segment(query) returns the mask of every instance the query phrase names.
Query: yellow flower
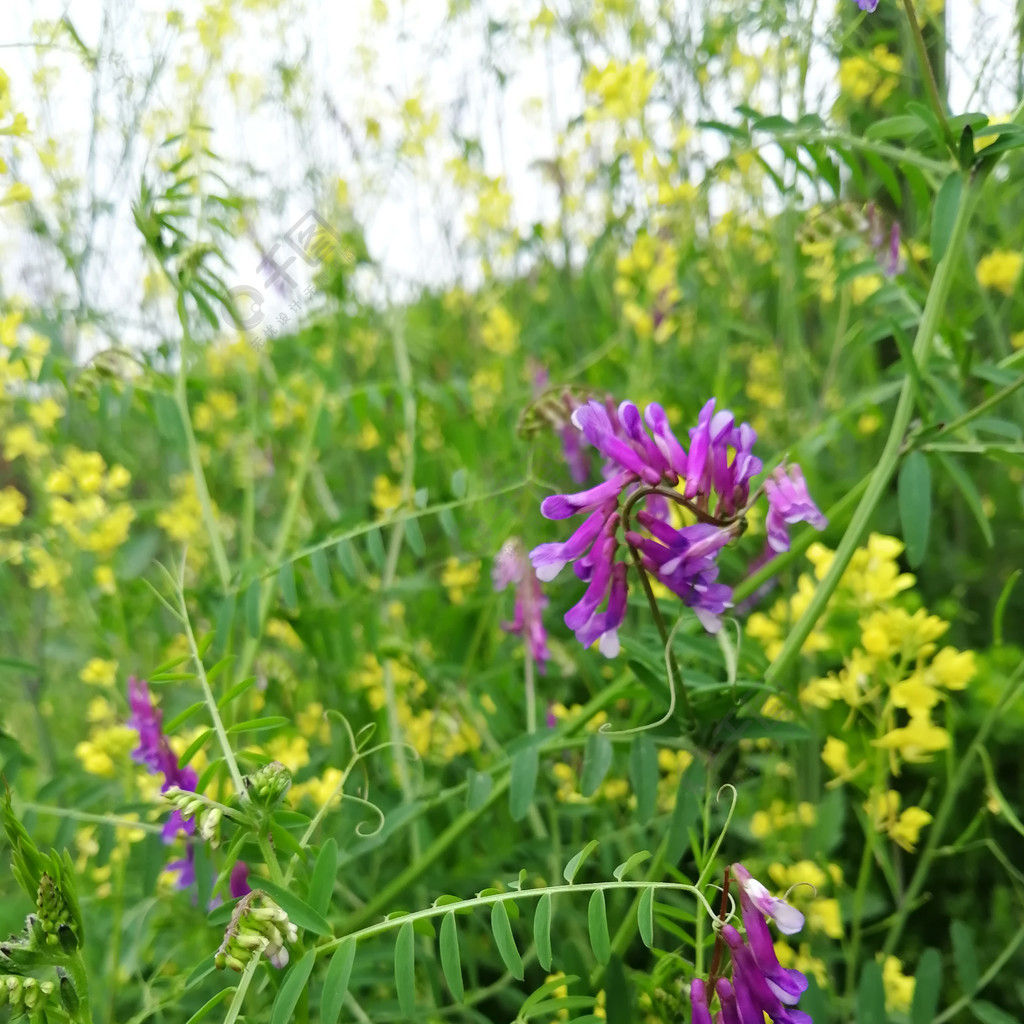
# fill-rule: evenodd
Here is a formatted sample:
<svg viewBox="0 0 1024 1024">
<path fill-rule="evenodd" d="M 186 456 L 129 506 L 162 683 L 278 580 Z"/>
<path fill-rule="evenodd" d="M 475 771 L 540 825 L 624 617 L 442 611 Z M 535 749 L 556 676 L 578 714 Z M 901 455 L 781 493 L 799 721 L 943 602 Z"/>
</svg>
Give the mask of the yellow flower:
<svg viewBox="0 0 1024 1024">
<path fill-rule="evenodd" d="M 935 684 L 951 690 L 963 690 L 976 675 L 975 657 L 973 650 L 960 652 L 951 647 L 945 647 L 936 654 L 926 670 L 930 678 Z"/>
<path fill-rule="evenodd" d="M 842 92 L 858 101 L 870 100 L 873 106 L 881 106 L 899 84 L 897 75 L 902 70 L 902 62 L 899 56 L 890 53 L 884 45 L 877 45 L 871 52 L 870 56 L 855 56 L 843 59 L 840 63 L 839 74 L 839 85 Z"/>
<path fill-rule="evenodd" d="M 80 673 L 80 679 L 87 684 L 111 687 L 115 686 L 118 662 L 114 660 L 106 660 L 98 658 L 91 658 Z"/>
<path fill-rule="evenodd" d="M 908 762 L 919 763 L 930 761 L 932 753 L 945 749 L 949 746 L 950 738 L 947 731 L 931 722 L 929 714 L 926 712 L 922 714 L 912 715 L 907 726 L 891 730 L 881 738 L 872 741 L 873 745 L 896 752 Z"/>
<path fill-rule="evenodd" d="M 29 407 L 29 416 L 40 430 L 50 430 L 58 420 L 64 415 L 64 410 L 53 398 L 48 397 Z"/>
<path fill-rule="evenodd" d="M 976 269 L 977 280 L 982 287 L 998 290 L 1007 296 L 1011 296 L 1024 264 L 1024 253 L 1004 250 L 996 250 L 979 260 Z"/>
<path fill-rule="evenodd" d="M 37 439 L 31 426 L 27 424 L 21 424 L 8 429 L 4 441 L 4 456 L 8 461 L 12 461 L 23 455 L 30 460 L 37 458 L 45 454 L 47 450 L 47 445 Z"/>
<path fill-rule="evenodd" d="M 889 830 L 890 837 L 907 852 L 914 852 L 921 829 L 930 823 L 933 819 L 931 814 L 919 807 L 913 806 L 904 810 Z"/>
<path fill-rule="evenodd" d="M 843 933 L 839 901 L 833 897 L 825 899 L 815 899 L 809 907 L 806 915 L 808 924 L 811 930 L 820 931 L 830 938 L 835 939 L 842 939 Z"/>
<path fill-rule="evenodd" d="M 892 698 L 895 706 L 906 709 L 912 715 L 927 715 L 934 706 L 940 702 L 942 696 L 934 687 L 930 686 L 921 672 L 916 672 L 907 679 L 897 683 L 892 688 Z"/>
<path fill-rule="evenodd" d="M 884 959 L 882 974 L 885 993 L 887 1011 L 891 1011 L 905 1013 L 909 1011 L 913 998 L 915 986 L 915 978 L 911 975 L 903 974 L 902 963 L 897 957 L 890 955 Z"/>
<path fill-rule="evenodd" d="M 90 741 L 83 741 L 75 746 L 75 755 L 81 762 L 86 772 L 102 777 L 111 778 L 116 775 L 115 765 L 109 754 L 99 749 Z"/>
<path fill-rule="evenodd" d="M 518 342 L 519 328 L 518 324 L 503 305 L 497 304 L 490 307 L 487 312 L 480 330 L 481 339 L 485 347 L 498 356 L 509 356 L 516 350 Z"/>
<path fill-rule="evenodd" d="M 384 475 L 380 474 L 374 478 L 371 499 L 372 506 L 381 514 L 385 514 L 398 508 L 402 502 L 402 490 L 399 484 L 393 483 Z"/>
<path fill-rule="evenodd" d="M 875 274 L 859 275 L 850 282 L 852 301 L 858 305 L 862 304 L 882 287 L 883 281 L 881 275 Z"/>
<path fill-rule="evenodd" d="M 464 603 L 467 593 L 478 585 L 480 574 L 480 560 L 469 562 L 464 565 L 455 557 L 449 557 L 442 572 L 441 582 L 448 592 L 449 598 L 453 604 L 460 604 Z"/>
<path fill-rule="evenodd" d="M 828 788 L 833 788 L 850 780 L 863 769 L 865 765 L 863 761 L 855 768 L 851 767 L 849 760 L 849 749 L 847 743 L 835 737 L 830 736 L 826 740 L 821 757 L 826 766 L 831 770 L 836 777 L 827 784 Z"/>
<path fill-rule="evenodd" d="M 9 485 L 0 490 L 0 526 L 12 527 L 17 525 L 22 521 L 27 502 L 23 493 L 15 487 Z"/>
<path fill-rule="evenodd" d="M 276 737 L 267 744 L 267 755 L 284 765 L 293 774 L 309 763 L 309 753 L 308 742 L 304 736 L 296 736 L 292 737 Z"/>
<path fill-rule="evenodd" d="M 329 726 L 325 716 L 325 710 L 322 704 L 317 701 L 308 705 L 296 714 L 296 726 L 302 735 L 308 737 L 316 737 L 323 743 L 328 742 L 330 734 Z"/>
</svg>

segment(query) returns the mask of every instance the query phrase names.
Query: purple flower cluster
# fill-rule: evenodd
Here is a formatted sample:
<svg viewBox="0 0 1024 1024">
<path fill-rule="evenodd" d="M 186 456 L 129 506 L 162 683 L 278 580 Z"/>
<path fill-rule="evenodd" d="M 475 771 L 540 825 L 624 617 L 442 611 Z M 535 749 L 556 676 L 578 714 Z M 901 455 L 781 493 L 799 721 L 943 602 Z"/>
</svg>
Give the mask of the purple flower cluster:
<svg viewBox="0 0 1024 1024">
<path fill-rule="evenodd" d="M 529 653 L 538 667 L 539 672 L 543 674 L 550 656 L 547 646 L 547 637 L 542 618 L 542 612 L 548 601 L 541 591 L 540 583 L 526 556 L 521 543 L 516 537 L 505 543 L 494 561 L 492 576 L 495 589 L 501 591 L 511 584 L 515 584 L 515 605 L 513 621 L 502 623 L 502 628 L 508 632 L 525 638 Z"/>
<path fill-rule="evenodd" d="M 743 529 L 745 514 L 751 502 L 751 481 L 762 471 L 762 460 L 752 453 L 757 434 L 749 424 L 737 423 L 729 410 L 716 411 L 713 398 L 700 410 L 697 426 L 689 431 L 689 451 L 677 440 L 662 406 L 652 402 L 641 415 L 636 405 L 627 401 L 617 406 L 592 400 L 573 411 L 572 424 L 585 440 L 606 458 L 604 482 L 583 492 L 550 496 L 540 505 L 543 516 L 554 521 L 585 513 L 585 520 L 566 541 L 540 544 L 529 553 L 540 581 L 552 580 L 570 562 L 578 578 L 588 584 L 581 600 L 565 615 L 565 622 L 585 647 L 598 640 L 602 653 L 612 658 L 619 650 L 618 630 L 625 616 L 627 592 L 627 562 L 617 560 L 619 525 L 625 525 L 624 540 L 638 552 L 643 568 L 684 601 L 710 633 L 720 629 L 722 614 L 731 606 L 732 588 L 718 581 L 717 555 Z M 773 552 L 789 549 L 788 525 L 805 520 L 821 530 L 827 522 L 810 498 L 798 465 L 777 468 L 763 486 L 769 504 L 768 543 Z M 699 521 L 677 529 L 669 523 L 667 498 L 685 505 Z M 641 488 L 646 505 L 624 523 L 620 502 Z"/>
<path fill-rule="evenodd" d="M 773 918 L 782 934 L 794 934 L 803 927 L 803 915 L 783 900 L 774 897 L 740 864 L 733 864 L 732 870 L 740 886 L 740 899 L 745 938 L 730 924 L 723 925 L 722 937 L 729 949 L 732 963 L 732 979 L 718 978 L 711 993 L 706 982 L 696 978 L 691 984 L 690 995 L 693 1024 L 762 1024 L 766 1013 L 775 1024 L 813 1024 L 812 1017 L 794 1007 L 808 986 L 807 978 L 798 970 L 783 968 L 777 959 L 765 916 Z M 717 994 L 720 1008 L 713 1018 L 708 1003 Z"/>
<path fill-rule="evenodd" d="M 128 681 L 128 694 L 131 713 L 128 724 L 139 733 L 139 746 L 131 753 L 136 763 L 145 764 L 151 774 L 161 774 L 165 777 L 160 791 L 165 792 L 172 786 L 195 793 L 198 780 L 195 770 L 189 766 L 179 767 L 178 759 L 162 731 L 162 713 L 153 701 L 146 682 L 131 676 Z M 177 888 L 188 889 L 195 881 L 194 846 L 189 842 L 184 857 L 169 861 L 167 870 L 178 874 Z M 194 820 L 185 817 L 180 810 L 175 809 L 164 826 L 162 836 L 165 843 L 170 844 L 181 834 L 187 837 L 195 833 L 196 825 Z M 238 862 L 232 872 L 230 882 L 231 896 L 240 896 L 248 892 L 246 865 Z"/>
</svg>

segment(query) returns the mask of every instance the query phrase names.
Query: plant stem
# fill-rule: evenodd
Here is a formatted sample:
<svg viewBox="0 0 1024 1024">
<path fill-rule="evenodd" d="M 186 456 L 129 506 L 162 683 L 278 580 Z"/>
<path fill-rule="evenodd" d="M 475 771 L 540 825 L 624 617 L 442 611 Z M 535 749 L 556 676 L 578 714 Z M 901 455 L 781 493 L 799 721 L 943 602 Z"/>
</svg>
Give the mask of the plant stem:
<svg viewBox="0 0 1024 1024">
<path fill-rule="evenodd" d="M 837 549 L 829 568 L 804 612 L 789 632 L 781 649 L 764 674 L 766 682 L 776 685 L 790 667 L 820 617 L 868 528 L 871 519 L 897 468 L 914 405 L 913 381 L 909 373 L 904 378 L 886 444 L 848 527 Z M 926 364 L 952 282 L 954 267 L 965 237 L 967 226 L 980 194 L 981 178 L 970 181 L 965 189 L 958 208 L 946 252 L 936 270 L 913 346 L 914 362 L 920 369 Z"/>
<path fill-rule="evenodd" d="M 246 791 L 244 783 L 208 680 L 188 613 L 184 590 L 185 557 L 183 553 L 177 592 L 180 614 L 207 708 L 235 789 L 240 799 L 244 799 Z"/>
<path fill-rule="evenodd" d="M 991 729 L 1008 708 L 1024 695 L 1024 664 L 1011 677 L 1005 695 L 987 714 L 970 745 L 959 762 L 956 773 L 950 785 L 946 789 L 941 803 L 931 824 L 925 846 L 919 858 L 913 875 L 907 887 L 893 923 L 890 927 L 883 949 L 885 955 L 891 954 L 900 938 L 908 916 L 921 890 L 954 807 L 957 796 L 966 779 L 971 763 L 983 746 Z"/>
<path fill-rule="evenodd" d="M 955 160 L 958 156 L 957 147 L 946 114 L 945 108 L 939 93 L 937 84 L 914 7 L 914 0 L 903 0 L 903 4 L 909 23 L 921 74 L 924 80 L 929 102 L 940 123 L 947 146 Z"/>
<path fill-rule="evenodd" d="M 284 887 L 286 883 L 275 851 L 265 827 L 268 823 L 264 822 L 257 833 L 257 838 L 261 853 L 270 872 L 271 880 Z"/>
</svg>

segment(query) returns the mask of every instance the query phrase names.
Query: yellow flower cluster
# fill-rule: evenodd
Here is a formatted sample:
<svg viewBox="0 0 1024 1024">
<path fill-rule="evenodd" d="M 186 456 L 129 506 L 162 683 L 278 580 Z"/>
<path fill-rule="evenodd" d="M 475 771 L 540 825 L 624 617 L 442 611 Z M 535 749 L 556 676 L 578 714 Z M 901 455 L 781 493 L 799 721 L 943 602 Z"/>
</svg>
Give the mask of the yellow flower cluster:
<svg viewBox="0 0 1024 1024">
<path fill-rule="evenodd" d="M 1024 267 L 1024 253 L 998 249 L 981 258 L 976 266 L 976 274 L 978 282 L 982 287 L 997 290 L 1008 296 L 1012 295 Z"/>
<path fill-rule="evenodd" d="M 441 581 L 447 592 L 450 601 L 455 605 L 463 604 L 469 593 L 476 588 L 480 578 L 481 561 L 477 560 L 462 563 L 457 557 L 448 557 L 442 572 Z"/>
<path fill-rule="evenodd" d="M 593 102 L 585 109 L 586 120 L 611 120 L 624 123 L 641 119 L 657 77 L 654 71 L 649 70 L 646 58 L 642 57 L 623 65 L 613 60 L 601 68 L 590 66 L 584 76 L 584 89 Z"/>
<path fill-rule="evenodd" d="M 637 237 L 630 252 L 617 259 L 614 292 L 623 300 L 622 315 L 641 340 L 653 339 L 658 345 L 679 334 L 680 324 L 674 310 L 683 297 L 678 282 L 679 255 L 677 247 L 672 240 L 641 233 Z"/>
<path fill-rule="evenodd" d="M 880 107 L 899 85 L 898 76 L 902 69 L 902 62 L 899 56 L 890 52 L 884 45 L 878 45 L 866 56 L 857 55 L 841 60 L 839 70 L 839 87 L 843 94 L 859 102 L 867 100 L 875 107 Z"/>
<path fill-rule="evenodd" d="M 80 679 L 87 684 L 111 688 L 115 685 L 118 661 L 96 658 L 92 658 L 83 668 L 80 673 Z"/>
<path fill-rule="evenodd" d="M 750 825 L 751 834 L 758 839 L 777 834 L 786 829 L 797 827 L 804 829 L 812 827 L 818 819 L 814 805 L 804 800 L 794 807 L 781 800 L 776 799 L 772 801 L 767 810 L 759 809 L 752 815 Z"/>
<path fill-rule="evenodd" d="M 950 744 L 949 732 L 932 718 L 935 710 L 953 692 L 965 689 L 976 675 L 975 653 L 938 645 L 950 624 L 921 608 L 909 611 L 901 595 L 915 584 L 913 575 L 901 571 L 897 560 L 904 547 L 897 538 L 873 534 L 865 546 L 857 550 L 843 575 L 819 627 L 823 641 L 813 649 L 833 653 L 840 646 L 837 637 L 856 623 L 860 639 L 845 655 L 840 668 L 810 681 L 800 689 L 799 699 L 806 706 L 826 712 L 838 705 L 845 710 L 841 735 L 828 735 L 820 757 L 833 776 L 827 785 L 831 788 L 850 783 L 862 785 L 866 794 L 865 811 L 872 826 L 908 852 L 914 852 L 921 830 L 933 820 L 927 810 L 911 805 L 900 811 L 902 797 L 887 781 L 899 775 L 903 764 L 926 762 Z M 783 615 L 773 610 L 772 616 L 752 617 L 747 629 L 771 651 L 779 648 Z M 835 554 L 816 542 L 806 552 L 818 580 L 823 579 Z M 766 835 L 775 824 L 765 812 L 759 812 L 766 820 L 757 824 Z"/>
<path fill-rule="evenodd" d="M 29 134 L 28 122 L 24 113 L 13 111 L 12 106 L 9 76 L 0 68 L 0 136 L 21 137 Z M 0 208 L 18 202 L 26 202 L 32 198 L 31 189 L 24 183 L 15 181 L 8 185 L 5 192 L 0 185 Z M 0 174 L 6 175 L 9 169 L 5 160 L 0 155 Z M 5 124 L 10 116 L 10 122 Z"/>
<path fill-rule="evenodd" d="M 518 348 L 519 325 L 503 304 L 495 303 L 487 308 L 480 330 L 480 338 L 485 347 L 496 355 L 503 357 L 511 356 Z"/>
<path fill-rule="evenodd" d="M 902 962 L 896 957 L 891 955 L 884 958 L 882 972 L 887 1011 L 894 1012 L 906 1013 L 911 1009 L 915 987 L 915 979 L 913 975 L 904 974 Z"/>
<path fill-rule="evenodd" d="M 207 540 L 202 513 L 202 507 L 193 475 L 187 471 L 172 477 L 171 486 L 174 498 L 168 506 L 157 514 L 156 523 L 173 541 L 189 544 L 190 548 L 203 548 Z"/>
</svg>

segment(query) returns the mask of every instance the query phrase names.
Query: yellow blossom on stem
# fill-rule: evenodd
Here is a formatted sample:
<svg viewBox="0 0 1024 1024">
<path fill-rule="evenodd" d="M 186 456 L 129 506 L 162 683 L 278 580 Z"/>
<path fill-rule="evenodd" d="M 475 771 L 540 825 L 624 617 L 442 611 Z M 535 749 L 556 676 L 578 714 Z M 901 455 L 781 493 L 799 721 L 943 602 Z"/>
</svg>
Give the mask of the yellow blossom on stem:
<svg viewBox="0 0 1024 1024">
<path fill-rule="evenodd" d="M 883 960 L 882 978 L 885 991 L 886 1007 L 887 1011 L 906 1013 L 911 1009 L 915 987 L 915 978 L 911 975 L 904 974 L 902 962 L 895 956 L 890 955 Z"/>
<path fill-rule="evenodd" d="M 979 259 L 976 269 L 977 282 L 983 287 L 998 290 L 1008 297 L 1012 294 L 1024 264 L 1024 253 L 999 249 Z"/>
<path fill-rule="evenodd" d="M 16 526 L 22 521 L 27 504 L 26 496 L 15 487 L 8 485 L 0 490 L 0 526 L 7 527 Z"/>
<path fill-rule="evenodd" d="M 949 734 L 945 729 L 932 723 L 929 713 L 912 714 L 908 725 L 892 729 L 881 738 L 872 741 L 873 745 L 892 751 L 907 761 L 913 763 L 924 763 L 930 761 L 933 753 L 948 748 L 950 741 Z"/>
<path fill-rule="evenodd" d="M 95 657 L 90 659 L 80 672 L 80 679 L 88 684 L 110 687 L 115 686 L 118 664 L 117 660 L 108 660 Z"/>
</svg>

